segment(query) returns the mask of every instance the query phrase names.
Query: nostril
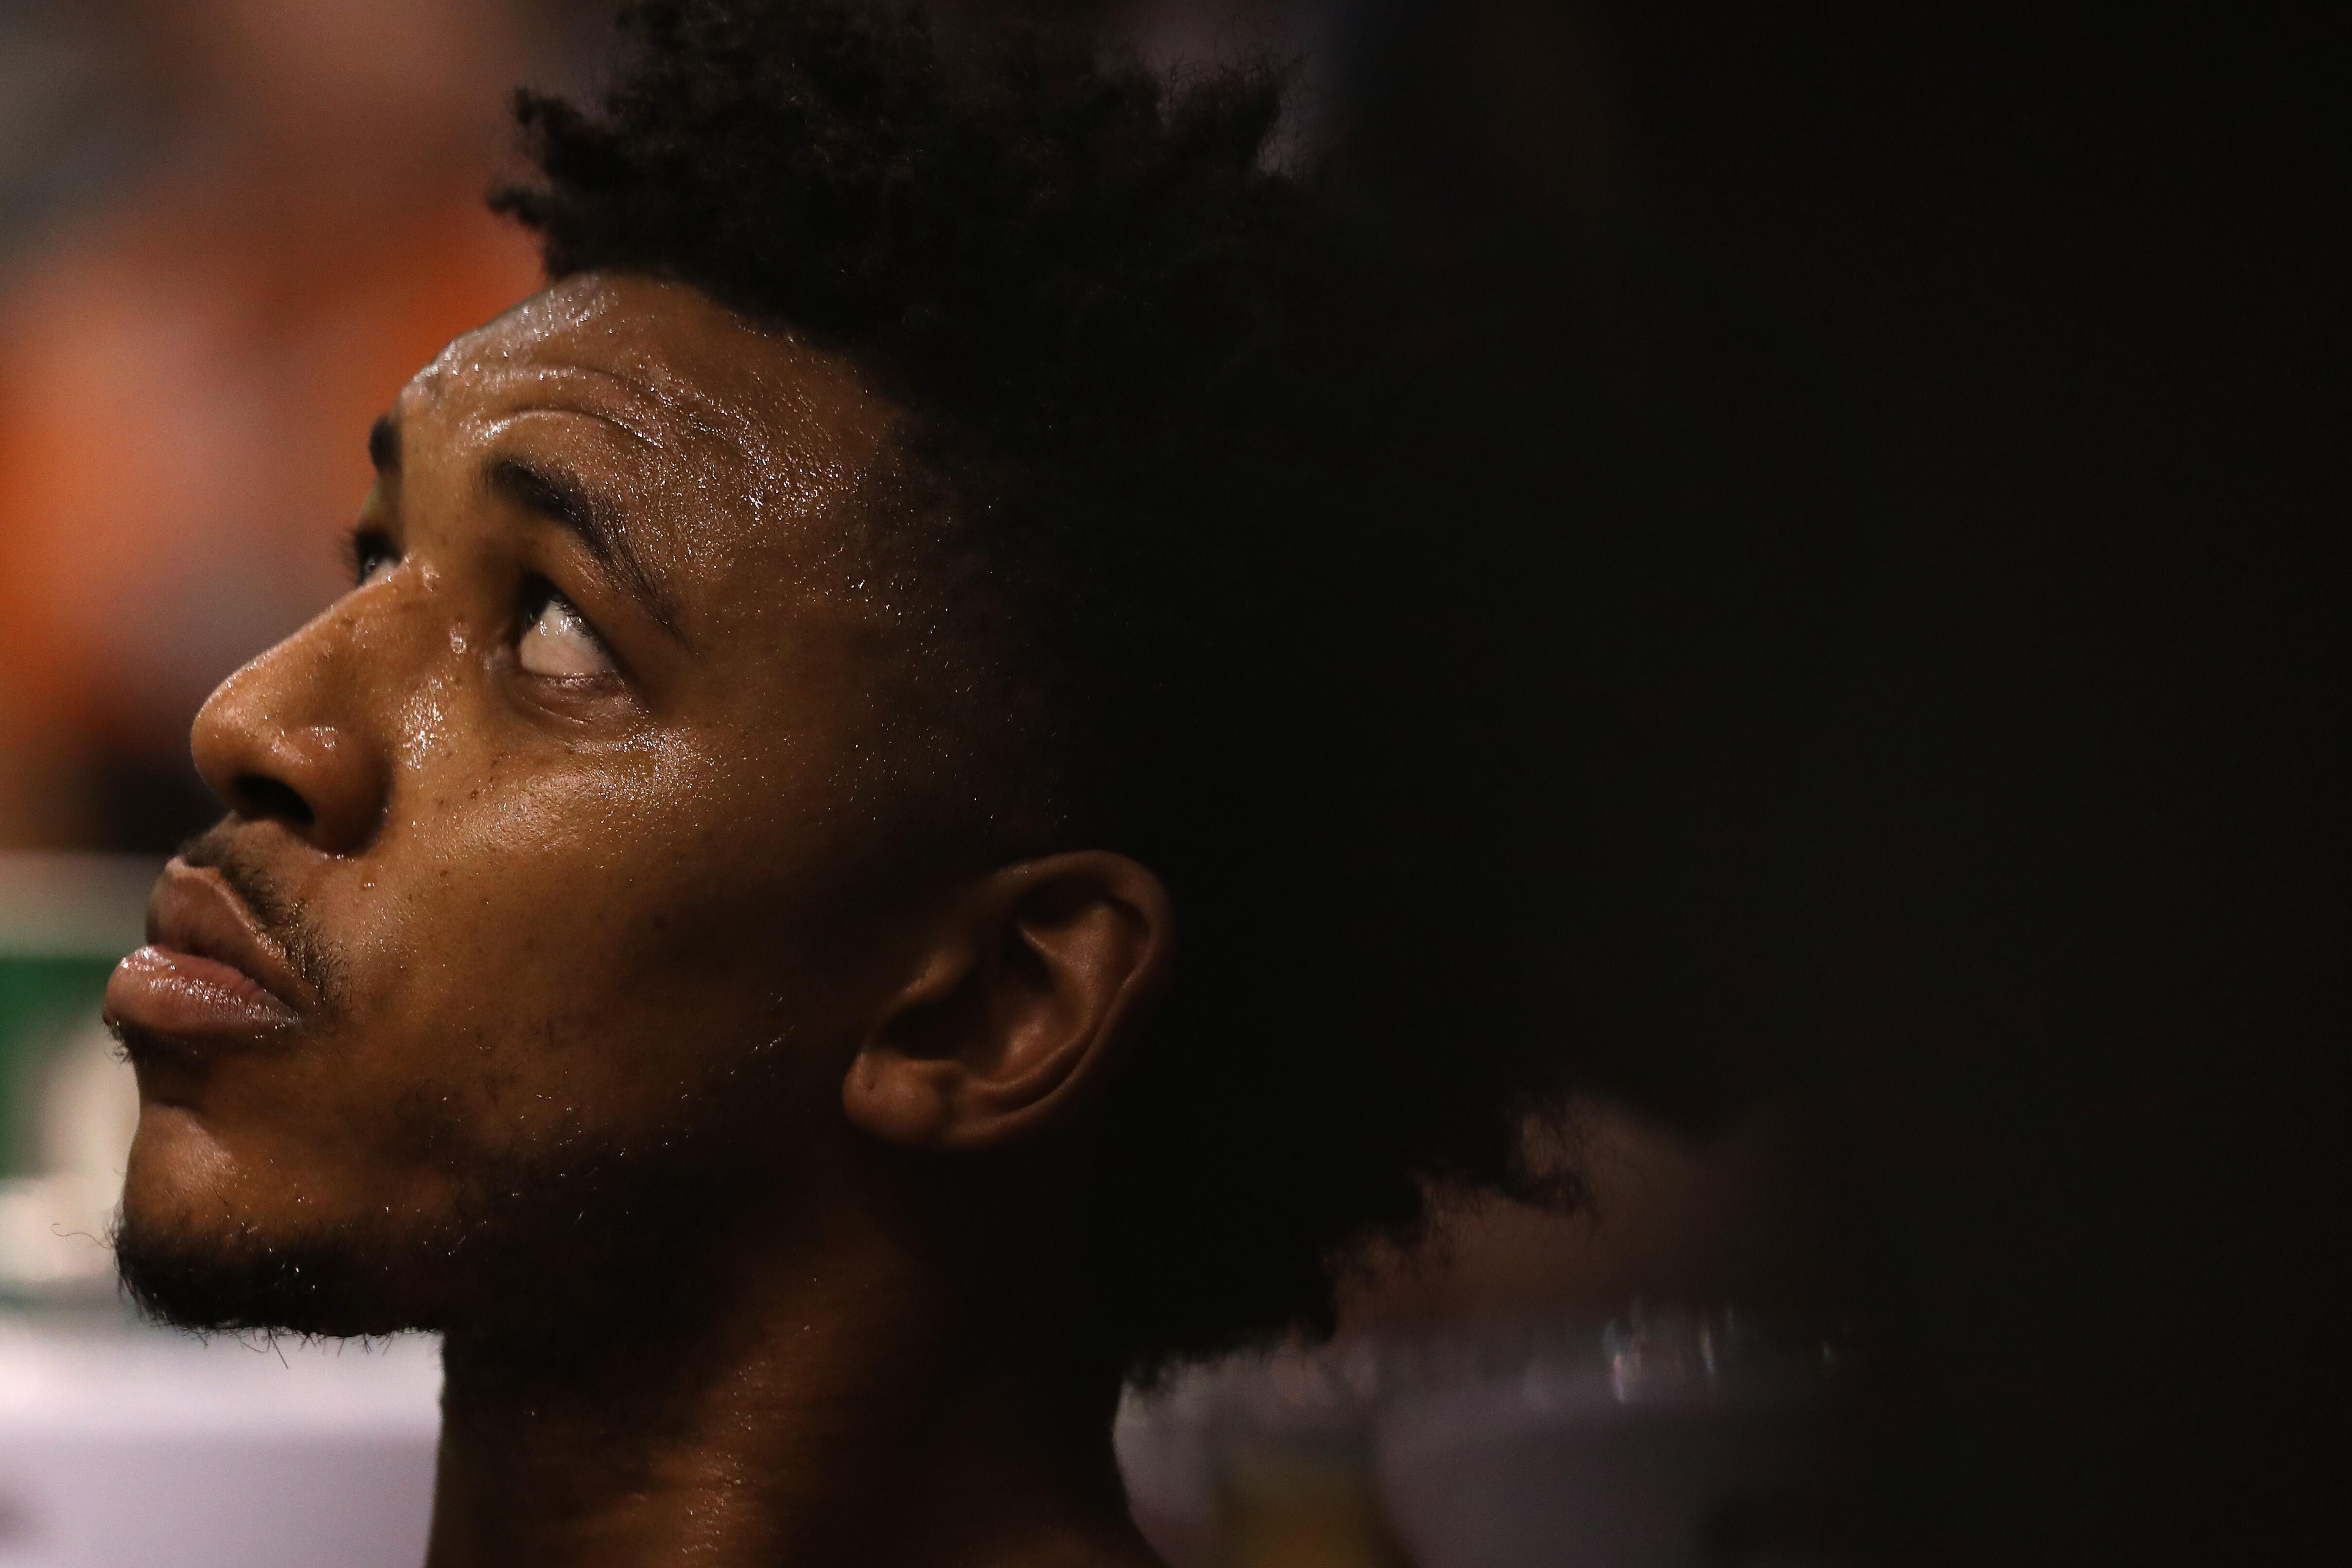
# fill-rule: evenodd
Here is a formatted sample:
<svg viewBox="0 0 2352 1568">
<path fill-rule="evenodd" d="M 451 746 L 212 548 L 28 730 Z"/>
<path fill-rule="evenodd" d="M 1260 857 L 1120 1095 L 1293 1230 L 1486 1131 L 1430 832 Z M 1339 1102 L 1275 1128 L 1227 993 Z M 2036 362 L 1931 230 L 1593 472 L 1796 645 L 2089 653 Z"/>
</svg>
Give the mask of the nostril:
<svg viewBox="0 0 2352 1568">
<path fill-rule="evenodd" d="M 256 821 L 278 819 L 299 827 L 308 828 L 314 821 L 313 810 L 299 792 L 280 780 L 264 775 L 249 774 L 239 777 L 233 785 L 231 804 L 238 814 Z"/>
</svg>

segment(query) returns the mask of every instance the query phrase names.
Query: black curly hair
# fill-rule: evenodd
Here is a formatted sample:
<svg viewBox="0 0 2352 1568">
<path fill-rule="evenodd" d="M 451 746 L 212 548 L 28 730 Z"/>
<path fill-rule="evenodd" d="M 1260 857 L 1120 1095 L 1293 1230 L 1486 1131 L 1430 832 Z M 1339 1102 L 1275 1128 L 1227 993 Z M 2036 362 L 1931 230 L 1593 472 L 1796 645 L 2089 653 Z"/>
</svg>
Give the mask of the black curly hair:
<svg viewBox="0 0 2352 1568">
<path fill-rule="evenodd" d="M 970 769 L 968 828 L 1006 856 L 1084 845 L 1128 852 L 1163 877 L 1179 912 L 1180 972 L 1150 1042 L 1113 1087 L 1091 1235 L 1111 1350 L 1135 1371 L 1332 1320 L 1335 1286 L 1364 1242 L 1422 1225 L 1431 1186 L 1458 1183 L 1562 1202 L 1573 1182 L 1534 1168 L 1520 1132 L 1568 1078 L 1530 998 L 1557 869 L 1545 835 L 1565 808 L 1538 650 L 1547 561 L 1524 547 L 1540 533 L 1462 481 L 1440 351 L 1336 181 L 1272 172 L 1266 150 L 1282 110 L 1281 73 L 1255 66 L 1170 86 L 1094 36 L 835 0 L 656 0 L 623 11 L 630 51 L 597 110 L 525 92 L 518 106 L 541 178 L 492 198 L 541 236 L 551 278 L 601 268 L 667 277 L 849 356 L 908 412 L 900 444 L 953 527 L 913 519 L 933 580 L 966 607 L 959 647 L 992 672 L 973 684 L 940 665 Z"/>
</svg>

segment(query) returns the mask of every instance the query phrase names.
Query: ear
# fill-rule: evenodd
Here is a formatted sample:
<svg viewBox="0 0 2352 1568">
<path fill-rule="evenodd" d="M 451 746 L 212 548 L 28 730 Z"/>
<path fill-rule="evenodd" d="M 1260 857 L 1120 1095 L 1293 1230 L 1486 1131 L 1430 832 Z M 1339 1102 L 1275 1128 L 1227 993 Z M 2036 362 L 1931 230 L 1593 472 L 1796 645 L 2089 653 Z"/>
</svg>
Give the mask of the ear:
<svg viewBox="0 0 2352 1568">
<path fill-rule="evenodd" d="M 1055 1118 L 1083 1095 L 1166 979 L 1172 956 L 1172 911 L 1164 888 L 1153 873 L 1129 858 L 1106 852 L 1078 852 L 1004 867 L 967 888 L 929 930 L 910 966 L 911 977 L 889 999 L 866 1038 L 843 1085 L 844 1106 L 852 1123 L 878 1140 L 908 1147 L 976 1149 L 1004 1143 Z"/>
</svg>

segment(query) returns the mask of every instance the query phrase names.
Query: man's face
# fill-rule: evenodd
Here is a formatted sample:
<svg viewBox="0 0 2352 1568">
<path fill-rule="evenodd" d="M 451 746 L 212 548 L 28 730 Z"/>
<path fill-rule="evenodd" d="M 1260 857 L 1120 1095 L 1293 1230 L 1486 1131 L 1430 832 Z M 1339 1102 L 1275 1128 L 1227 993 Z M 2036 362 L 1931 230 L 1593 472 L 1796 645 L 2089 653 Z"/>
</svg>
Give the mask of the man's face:
<svg viewBox="0 0 2352 1568">
<path fill-rule="evenodd" d="M 891 411 L 840 361 L 750 325 L 688 288 L 594 274 L 566 282 L 451 347 L 401 393 L 362 523 L 359 584 L 317 620 L 223 685 L 196 723 L 197 761 L 238 809 L 158 885 L 148 948 L 118 971 L 109 1005 L 131 1048 L 143 1103 L 123 1201 L 125 1255 L 232 1283 L 187 1311 L 236 1313 L 235 1281 L 277 1270 L 275 1314 L 343 1331 L 445 1322 L 479 1284 L 467 1251 L 496 1251 L 500 1215 L 561 1213 L 614 1166 L 673 1164 L 724 1122 L 732 1166 L 781 1183 L 832 1126 L 860 1007 L 855 973 L 819 969 L 841 889 L 887 825 L 873 803 L 870 759 L 888 739 L 883 678 L 894 613 L 859 573 L 851 495 L 887 440 Z M 204 957 L 254 972 L 274 997 Z"/>
</svg>

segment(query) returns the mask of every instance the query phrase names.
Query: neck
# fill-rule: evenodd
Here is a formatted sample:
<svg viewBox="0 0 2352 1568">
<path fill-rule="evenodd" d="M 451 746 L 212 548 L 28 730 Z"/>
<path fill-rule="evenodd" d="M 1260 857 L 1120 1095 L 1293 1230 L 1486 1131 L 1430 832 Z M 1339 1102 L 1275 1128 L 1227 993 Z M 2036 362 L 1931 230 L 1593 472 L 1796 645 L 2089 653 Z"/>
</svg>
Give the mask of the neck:
<svg viewBox="0 0 2352 1568">
<path fill-rule="evenodd" d="M 920 1270 L 870 1247 L 863 1255 L 797 1256 L 728 1289 L 719 1310 L 698 1313 L 672 1337 L 644 1330 L 567 1349 L 560 1363 L 516 1352 L 514 1339 L 453 1330 L 446 1340 L 444 1415 L 428 1568 L 608 1568 L 692 1559 L 714 1568 L 737 1564 L 952 1568 L 1101 1568 L 1157 1563 L 1130 1524 L 1109 1441 L 1116 1377 L 1075 1378 L 1016 1312 L 975 1314 Z"/>
</svg>

